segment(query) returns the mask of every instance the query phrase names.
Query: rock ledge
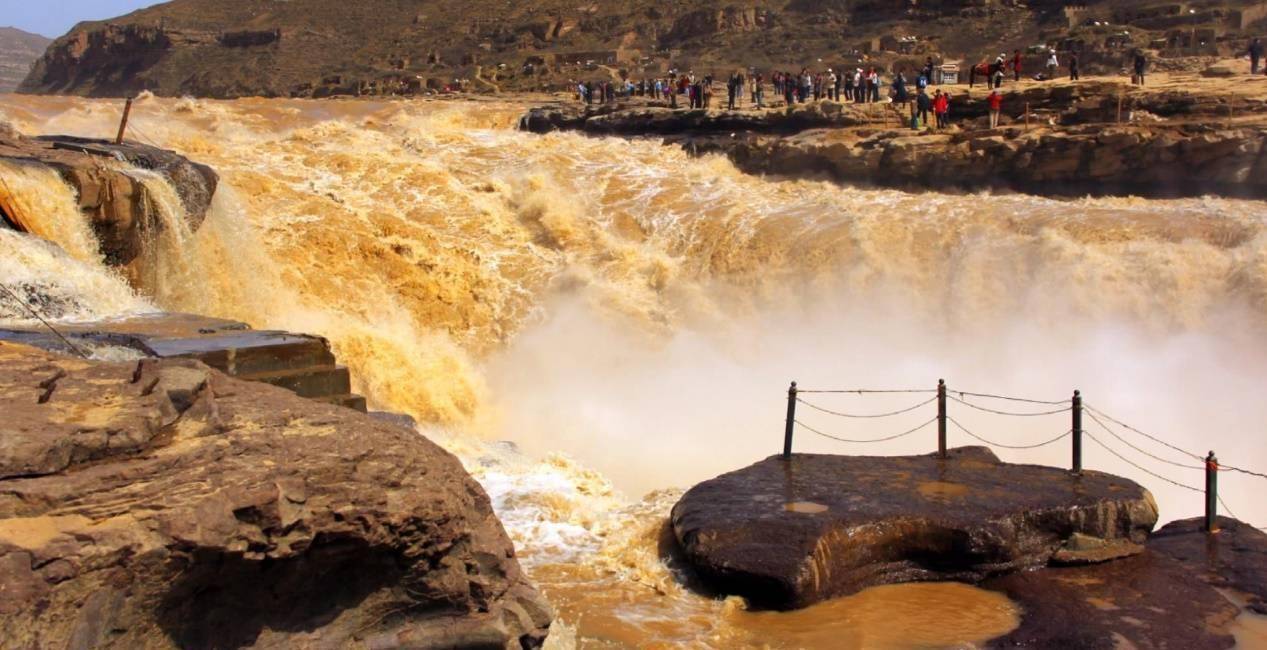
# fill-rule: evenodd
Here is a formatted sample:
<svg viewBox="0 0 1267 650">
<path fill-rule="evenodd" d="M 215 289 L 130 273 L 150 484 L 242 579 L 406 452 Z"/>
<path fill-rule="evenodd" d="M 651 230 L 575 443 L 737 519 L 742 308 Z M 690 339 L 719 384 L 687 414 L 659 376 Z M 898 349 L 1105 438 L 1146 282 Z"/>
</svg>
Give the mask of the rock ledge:
<svg viewBox="0 0 1267 650">
<path fill-rule="evenodd" d="M 956 448 L 944 462 L 934 455 L 890 458 L 813 455 L 796 455 L 788 462 L 776 456 L 691 488 L 673 509 L 671 526 L 688 562 L 719 592 L 742 595 L 760 606 L 782 609 L 798 608 L 881 584 L 936 580 L 977 582 L 991 576 L 1051 564 L 1079 564 L 1097 562 L 1139 553 L 1159 514 L 1150 492 L 1128 480 L 1090 470 L 1079 476 L 1056 468 L 1003 463 L 986 448 Z"/>
</svg>

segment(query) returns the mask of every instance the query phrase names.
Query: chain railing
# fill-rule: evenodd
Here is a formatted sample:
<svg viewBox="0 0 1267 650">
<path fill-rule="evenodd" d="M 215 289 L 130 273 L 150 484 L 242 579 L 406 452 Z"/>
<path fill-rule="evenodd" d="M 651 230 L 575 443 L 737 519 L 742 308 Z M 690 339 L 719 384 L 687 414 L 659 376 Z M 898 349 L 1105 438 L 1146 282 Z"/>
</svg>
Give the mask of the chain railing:
<svg viewBox="0 0 1267 650">
<path fill-rule="evenodd" d="M 795 430 L 799 428 L 818 437 L 846 444 L 879 444 L 906 438 L 937 424 L 939 458 L 947 458 L 948 424 L 972 439 L 993 448 L 1009 450 L 1036 450 L 1071 439 L 1071 472 L 1081 474 L 1084 437 L 1130 466 L 1156 479 L 1176 487 L 1205 495 L 1205 529 L 1210 533 L 1218 530 L 1218 508 L 1236 518 L 1217 491 L 1218 475 L 1223 472 L 1233 472 L 1267 480 L 1267 473 L 1221 464 L 1212 450 L 1204 457 L 1127 424 L 1084 402 L 1080 391 L 1075 390 L 1069 400 L 1042 400 L 950 389 L 942 379 L 935 389 L 859 389 L 803 390 L 793 381 L 787 393 L 787 416 L 785 427 L 783 459 L 791 459 Z M 1014 418 L 1041 418 L 1068 414 L 1070 427 L 1060 434 L 1034 443 L 1000 442 L 981 436 L 950 416 L 948 407 L 951 402 L 990 415 Z M 797 419 L 797 406 L 802 405 L 820 414 L 850 420 L 876 421 L 916 412 L 935 403 L 937 411 L 935 416 L 914 428 L 890 435 L 872 438 L 852 438 L 831 433 Z M 908 395 L 934 395 L 897 409 L 873 412 L 850 412 L 805 399 L 803 395 L 895 396 Z M 1205 477 L 1205 487 L 1197 487 L 1147 467 L 1143 463 L 1149 461 L 1186 471 L 1202 471 Z M 992 406 L 988 402 L 1006 402 L 1029 405 L 1031 409 L 1021 410 Z M 1084 414 L 1098 429 L 1098 433 L 1087 432 L 1082 425 Z M 1146 443 L 1163 447 L 1169 452 L 1145 450 Z M 1186 457 L 1187 462 L 1165 458 L 1164 453 Z M 1148 461 L 1132 460 L 1128 455 L 1132 451 Z M 1113 440 L 1125 446 L 1129 452 L 1113 447 Z M 1132 434 L 1145 442 L 1132 442 L 1127 435 Z"/>
</svg>

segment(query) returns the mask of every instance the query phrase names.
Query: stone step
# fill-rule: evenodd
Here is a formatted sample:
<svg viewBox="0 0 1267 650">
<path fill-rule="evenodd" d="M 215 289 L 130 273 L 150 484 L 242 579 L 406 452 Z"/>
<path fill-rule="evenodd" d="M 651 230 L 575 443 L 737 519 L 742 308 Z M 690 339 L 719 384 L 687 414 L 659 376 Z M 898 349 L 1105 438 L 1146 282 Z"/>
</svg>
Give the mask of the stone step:
<svg viewBox="0 0 1267 650">
<path fill-rule="evenodd" d="M 227 333 L 204 337 L 149 340 L 145 344 L 159 357 L 179 357 L 196 358 L 210 366 L 228 374 L 241 377 L 309 368 L 335 365 L 336 359 L 325 340 L 320 338 L 277 332 L 247 331 L 239 333 Z"/>
<path fill-rule="evenodd" d="M 363 412 L 367 411 L 365 398 L 352 393 L 348 369 L 338 364 L 327 340 L 321 337 L 277 331 L 253 330 L 244 323 L 189 314 L 166 313 L 145 315 L 121 320 L 64 325 L 60 329 L 65 335 L 88 346 L 106 344 L 128 348 L 150 357 L 196 359 L 222 372 L 245 380 L 260 381 L 291 390 L 301 396 L 355 409 Z M 38 325 L 14 328 L 0 328 L 0 339 L 23 343 L 68 354 L 72 353 L 58 337 Z"/>
<path fill-rule="evenodd" d="M 363 413 L 368 413 L 367 401 L 365 397 L 354 394 L 339 395 L 313 398 L 316 401 L 332 404 L 359 411 Z"/>
<path fill-rule="evenodd" d="M 350 374 L 346 366 L 329 365 L 251 374 L 240 374 L 235 376 L 241 379 L 261 382 L 288 389 L 302 397 L 313 398 L 324 398 L 351 394 Z"/>
</svg>

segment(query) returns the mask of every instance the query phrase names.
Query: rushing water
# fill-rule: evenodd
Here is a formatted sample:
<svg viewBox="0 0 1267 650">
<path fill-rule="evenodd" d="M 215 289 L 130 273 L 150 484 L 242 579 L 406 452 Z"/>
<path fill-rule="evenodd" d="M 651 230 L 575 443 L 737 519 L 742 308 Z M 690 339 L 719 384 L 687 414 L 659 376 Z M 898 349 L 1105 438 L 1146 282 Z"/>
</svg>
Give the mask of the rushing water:
<svg viewBox="0 0 1267 650">
<path fill-rule="evenodd" d="M 1011 629 L 1018 614 L 1007 600 L 965 586 L 929 585 L 874 590 L 796 614 L 748 613 L 740 603 L 700 597 L 681 586 L 660 555 L 664 517 L 682 487 L 762 458 L 781 448 L 784 389 L 795 378 L 806 388 L 927 388 L 943 376 L 956 388 L 1062 400 L 1079 387 L 1093 406 L 1188 449 L 1216 449 L 1225 462 L 1267 467 L 1260 429 L 1267 413 L 1261 390 L 1267 380 L 1267 205 L 1235 200 L 1047 199 L 1021 195 L 916 194 L 747 177 L 722 158 L 693 159 L 655 142 L 521 134 L 512 129 L 523 107 L 507 104 L 159 100 L 146 97 L 134 108 L 132 134 L 214 166 L 224 178 L 207 221 L 197 233 L 180 229 L 180 203 L 162 180 L 141 175 L 169 223 L 137 295 L 102 265 L 69 189 L 50 174 L 5 166 L 0 172 L 39 223 L 36 231 L 67 249 L 64 254 L 32 237 L 0 230 L 0 281 L 59 296 L 57 319 L 98 318 L 153 309 L 196 312 L 328 336 L 374 406 L 409 412 L 461 458 L 490 492 L 530 571 L 556 604 L 569 633 L 587 645 L 834 647 L 972 644 Z M 121 109 L 115 102 L 0 96 L 0 115 L 25 133 L 111 134 Z M 955 418 L 978 435 L 1014 445 L 1043 441 L 1070 428 L 1065 416 L 1007 419 L 956 407 Z M 1164 520 L 1198 515 L 1201 496 L 1155 478 L 1089 442 L 1084 465 L 1130 476 L 1157 494 Z M 805 415 L 816 426 L 847 437 L 874 438 L 908 429 L 931 416 L 922 411 L 879 423 Z M 927 453 L 935 443 L 931 433 L 861 450 L 800 433 L 797 450 L 842 453 Z M 1222 489 L 1236 515 L 1267 524 L 1267 506 L 1250 480 L 1226 474 Z M 906 407 L 910 398 L 843 396 L 822 401 L 829 408 L 876 413 Z M 1091 432 L 1161 475 L 1199 486 L 1201 475 L 1140 457 L 1091 425 Z M 1007 460 L 1065 466 L 1069 449 L 1059 446 L 1000 454 Z M 954 445 L 974 441 L 952 432 Z"/>
</svg>

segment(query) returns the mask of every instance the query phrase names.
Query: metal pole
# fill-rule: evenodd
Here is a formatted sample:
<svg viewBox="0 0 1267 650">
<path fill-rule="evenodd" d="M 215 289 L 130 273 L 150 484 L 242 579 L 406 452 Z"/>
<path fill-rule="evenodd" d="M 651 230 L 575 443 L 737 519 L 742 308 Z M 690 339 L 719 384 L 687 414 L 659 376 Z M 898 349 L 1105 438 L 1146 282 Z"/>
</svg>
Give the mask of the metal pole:
<svg viewBox="0 0 1267 650">
<path fill-rule="evenodd" d="M 1072 401 L 1072 471 L 1075 473 L 1082 473 L 1082 440 L 1083 434 L 1082 419 L 1083 411 L 1082 398 L 1079 390 L 1075 390 Z"/>
<path fill-rule="evenodd" d="M 1219 467 L 1214 451 L 1210 451 L 1206 461 L 1206 485 L 1205 494 L 1206 498 L 1205 509 L 1205 529 L 1207 533 L 1213 533 L 1218 531 L 1217 520 L 1217 505 L 1218 501 L 1217 486 Z"/>
<path fill-rule="evenodd" d="M 119 145 L 123 144 L 125 133 L 134 99 L 128 98 L 126 101 L 125 108 L 119 128 L 115 144 Z"/>
<path fill-rule="evenodd" d="M 787 418 L 786 423 L 783 454 L 783 459 L 787 460 L 791 459 L 794 428 L 795 422 L 795 413 L 797 398 L 797 382 L 793 381 L 790 386 L 788 393 Z"/>
<path fill-rule="evenodd" d="M 946 387 L 944 379 L 939 380 L 937 391 L 938 411 L 938 447 L 940 457 L 944 459 L 947 457 L 947 414 Z"/>
</svg>

